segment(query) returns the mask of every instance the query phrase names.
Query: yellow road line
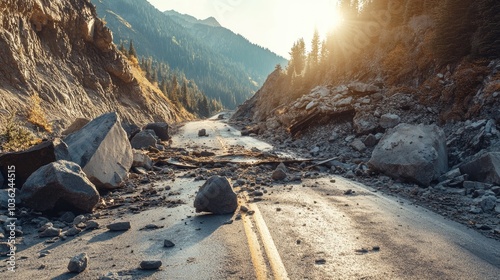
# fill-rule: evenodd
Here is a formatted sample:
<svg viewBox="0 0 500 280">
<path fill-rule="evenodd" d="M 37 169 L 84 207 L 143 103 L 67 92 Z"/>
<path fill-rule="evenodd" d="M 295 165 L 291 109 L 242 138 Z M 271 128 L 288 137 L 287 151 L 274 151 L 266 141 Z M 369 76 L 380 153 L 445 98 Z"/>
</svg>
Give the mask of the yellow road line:
<svg viewBox="0 0 500 280">
<path fill-rule="evenodd" d="M 265 251 L 271 267 L 273 274 L 275 280 L 285 280 L 289 279 L 287 273 L 277 249 L 274 243 L 268 228 L 262 216 L 260 211 L 256 205 L 249 205 L 249 209 L 250 209 L 256 212 L 252 216 L 254 220 L 258 230 L 260 234 L 261 240 L 264 246 Z"/>
<path fill-rule="evenodd" d="M 244 215 L 242 216 L 245 231 L 248 241 L 251 257 L 254 268 L 256 275 L 256 280 L 264 280 L 268 279 L 267 267 L 263 256 L 263 252 L 261 251 L 259 242 L 256 233 L 252 230 L 253 225 L 248 215 Z"/>
</svg>

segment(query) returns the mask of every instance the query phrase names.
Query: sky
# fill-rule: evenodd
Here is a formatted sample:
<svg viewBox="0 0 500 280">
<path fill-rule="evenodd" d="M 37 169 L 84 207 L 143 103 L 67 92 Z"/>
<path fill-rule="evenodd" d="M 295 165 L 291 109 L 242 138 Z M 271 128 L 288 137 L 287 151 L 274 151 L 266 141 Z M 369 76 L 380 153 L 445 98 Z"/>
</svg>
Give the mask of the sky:
<svg viewBox="0 0 500 280">
<path fill-rule="evenodd" d="M 336 0 L 319 0 L 301 1 L 279 0 L 147 0 L 161 11 L 172 10 L 185 14 L 191 15 L 199 19 L 203 19 L 214 16 L 220 24 L 236 33 L 240 34 L 252 42 L 268 49 L 288 59 L 290 50 L 294 42 L 301 38 L 309 45 L 316 27 L 323 38 L 331 28 L 338 24 L 340 18 L 336 12 Z"/>
</svg>

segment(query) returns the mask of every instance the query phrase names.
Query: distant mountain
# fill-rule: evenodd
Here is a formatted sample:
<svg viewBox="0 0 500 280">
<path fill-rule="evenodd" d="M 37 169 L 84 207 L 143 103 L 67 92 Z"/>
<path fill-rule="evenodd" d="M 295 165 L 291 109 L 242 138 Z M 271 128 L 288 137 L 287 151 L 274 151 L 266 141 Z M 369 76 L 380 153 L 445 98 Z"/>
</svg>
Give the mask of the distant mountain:
<svg viewBox="0 0 500 280">
<path fill-rule="evenodd" d="M 115 43 L 133 41 L 139 56 L 151 57 L 158 61 L 168 63 L 171 69 L 176 69 L 183 72 L 188 79 L 192 79 L 207 96 L 220 100 L 225 107 L 233 108 L 240 104 L 255 92 L 262 84 L 265 78 L 274 68 L 276 64 L 285 64 L 286 60 L 261 47 L 252 44 L 244 38 L 224 28 L 213 18 L 199 20 L 193 17 L 172 12 L 165 14 L 159 11 L 145 0 L 93 0 L 99 15 L 106 20 L 108 26 L 113 32 Z"/>
</svg>

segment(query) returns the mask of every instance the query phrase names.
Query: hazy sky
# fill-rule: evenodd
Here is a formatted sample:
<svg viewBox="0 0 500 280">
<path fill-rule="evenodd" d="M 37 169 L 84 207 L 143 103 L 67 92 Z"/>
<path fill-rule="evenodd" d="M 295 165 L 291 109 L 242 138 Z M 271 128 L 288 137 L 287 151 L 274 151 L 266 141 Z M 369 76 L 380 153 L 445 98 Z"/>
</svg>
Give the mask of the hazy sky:
<svg viewBox="0 0 500 280">
<path fill-rule="evenodd" d="M 315 0 L 307 1 L 273 0 L 147 0 L 161 11 L 173 9 L 181 13 L 188 14 L 200 19 L 204 19 L 211 16 L 215 17 L 222 26 L 242 35 L 252 42 L 267 48 L 287 58 L 293 43 L 302 36 L 308 45 L 310 43 L 314 30 L 316 27 L 323 37 L 327 32 L 338 20 L 335 8 L 337 0 Z"/>
</svg>

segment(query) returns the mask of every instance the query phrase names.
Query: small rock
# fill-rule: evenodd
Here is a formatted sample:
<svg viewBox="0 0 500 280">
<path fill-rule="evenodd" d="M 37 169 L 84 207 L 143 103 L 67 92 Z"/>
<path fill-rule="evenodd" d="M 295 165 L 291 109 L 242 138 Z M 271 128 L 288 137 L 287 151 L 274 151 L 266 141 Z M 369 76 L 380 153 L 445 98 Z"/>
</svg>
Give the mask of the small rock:
<svg viewBox="0 0 500 280">
<path fill-rule="evenodd" d="M 207 129 L 200 129 L 198 132 L 198 136 L 201 137 L 208 136 L 206 130 Z"/>
<path fill-rule="evenodd" d="M 317 259 L 316 261 L 315 259 L 315 264 L 318 265 L 322 265 L 326 264 L 326 260 L 324 259 Z"/>
<path fill-rule="evenodd" d="M 127 222 L 119 222 L 107 225 L 107 228 L 111 231 L 126 231 L 130 229 L 131 227 L 131 226 L 130 222 L 126 221 Z"/>
<path fill-rule="evenodd" d="M 169 248 L 174 247 L 175 245 L 172 241 L 168 240 L 164 240 L 164 247 Z"/>
<path fill-rule="evenodd" d="M 350 145 L 353 149 L 359 152 L 366 150 L 366 145 L 359 139 L 355 139 Z"/>
<path fill-rule="evenodd" d="M 386 129 L 388 128 L 392 128 L 396 126 L 401 122 L 401 118 L 397 115 L 393 114 L 385 114 L 381 116 L 380 121 L 379 123 L 381 127 Z"/>
<path fill-rule="evenodd" d="M 142 261 L 140 264 L 140 268 L 144 270 L 156 270 L 160 268 L 162 264 L 162 262 L 158 260 L 154 260 L 156 261 Z"/>
<path fill-rule="evenodd" d="M 240 207 L 240 211 L 245 213 L 249 211 L 249 210 L 246 206 L 242 205 Z"/>
<path fill-rule="evenodd" d="M 60 236 L 62 230 L 58 228 L 55 228 L 51 226 L 47 228 L 44 231 L 39 234 L 39 237 L 55 237 Z"/>
<path fill-rule="evenodd" d="M 70 261 L 67 268 L 68 268 L 69 271 L 75 273 L 79 273 L 83 271 L 87 268 L 88 264 L 88 257 L 86 253 L 82 253 L 78 255 L 73 257 Z"/>
<path fill-rule="evenodd" d="M 64 233 L 65 236 L 74 236 L 80 233 L 82 230 L 80 229 L 75 226 L 72 227 L 66 231 Z"/>
<path fill-rule="evenodd" d="M 495 209 L 496 205 L 496 197 L 492 196 L 485 196 L 481 198 L 479 202 L 479 205 L 484 212 L 487 212 L 492 210 Z"/>
<path fill-rule="evenodd" d="M 75 217 L 75 216 L 72 212 L 68 211 L 66 212 L 64 212 L 59 219 L 61 221 L 68 223 L 72 223 L 74 221 Z"/>
<path fill-rule="evenodd" d="M 284 171 L 280 169 L 276 169 L 272 174 L 272 179 L 275 181 L 281 181 L 286 179 L 287 175 Z"/>
<path fill-rule="evenodd" d="M 345 191 L 344 194 L 345 195 L 350 195 L 354 193 L 355 192 L 351 189 L 349 189 Z"/>
<path fill-rule="evenodd" d="M 81 224 L 79 223 L 83 223 L 88 220 L 87 219 L 84 215 L 79 215 L 78 217 L 77 215 L 73 221 L 73 224 L 76 225 Z"/>
<path fill-rule="evenodd" d="M 99 224 L 95 221 L 92 220 L 85 223 L 85 230 L 92 230 L 97 229 L 99 228 Z"/>
<path fill-rule="evenodd" d="M 252 192 L 252 194 L 250 195 L 257 196 L 262 196 L 265 194 L 261 191 L 255 190 L 257 191 Z"/>
<path fill-rule="evenodd" d="M 378 141 L 378 139 L 372 134 L 368 134 L 363 141 L 364 145 L 367 147 L 373 147 L 377 145 Z"/>
</svg>

